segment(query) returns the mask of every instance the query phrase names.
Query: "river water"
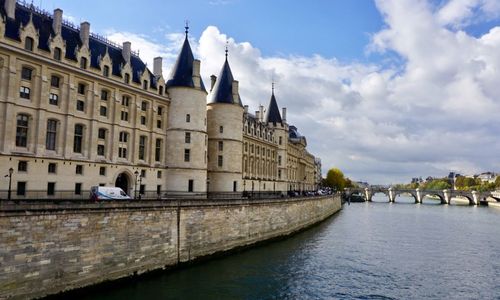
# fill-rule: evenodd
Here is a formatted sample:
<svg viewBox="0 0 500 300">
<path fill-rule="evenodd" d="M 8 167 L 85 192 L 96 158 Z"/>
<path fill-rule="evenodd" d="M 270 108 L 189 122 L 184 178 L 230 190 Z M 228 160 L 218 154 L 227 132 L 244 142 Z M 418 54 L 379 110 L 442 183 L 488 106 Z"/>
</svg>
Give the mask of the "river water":
<svg viewBox="0 0 500 300">
<path fill-rule="evenodd" d="M 496 208 L 452 205 L 437 205 L 437 201 L 427 200 L 422 204 L 410 204 L 414 199 L 397 198 L 405 203 L 354 203 L 344 206 L 343 210 L 319 225 L 286 239 L 181 269 L 145 277 L 133 281 L 102 288 L 80 291 L 70 297 L 73 299 L 402 299 L 500 299 L 500 209 Z"/>
</svg>

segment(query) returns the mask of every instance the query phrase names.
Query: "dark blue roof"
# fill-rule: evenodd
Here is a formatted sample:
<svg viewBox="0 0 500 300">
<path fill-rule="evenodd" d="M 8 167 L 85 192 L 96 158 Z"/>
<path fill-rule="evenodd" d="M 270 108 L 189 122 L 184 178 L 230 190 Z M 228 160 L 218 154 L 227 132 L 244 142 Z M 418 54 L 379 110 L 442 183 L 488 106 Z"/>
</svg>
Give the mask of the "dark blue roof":
<svg viewBox="0 0 500 300">
<path fill-rule="evenodd" d="M 280 113 L 275 96 L 273 91 L 267 111 L 264 119 L 266 123 L 270 123 L 271 122 L 275 124 L 278 123 L 282 123 L 282 119 Z"/>
<path fill-rule="evenodd" d="M 194 58 L 186 33 L 186 37 L 185 39 L 180 53 L 172 70 L 169 78 L 166 84 L 167 87 L 190 87 L 194 88 L 193 75 L 193 66 Z M 200 79 L 201 89 L 206 92 L 201 76 Z"/>
<path fill-rule="evenodd" d="M 305 137 L 300 134 L 295 126 L 291 125 L 289 127 L 289 139 L 293 142 L 299 142 L 303 141 L 307 146 L 307 141 Z"/>
<path fill-rule="evenodd" d="M 35 28 L 39 33 L 38 48 L 46 51 L 50 51 L 49 43 L 51 38 L 55 35 L 52 26 L 53 18 L 49 14 L 41 12 L 41 10 L 37 9 L 33 6 L 25 6 L 17 2 L 15 15 L 15 19 L 6 18 L 5 36 L 15 40 L 20 41 L 20 31 L 22 27 L 27 25 L 31 17 Z M 125 64 L 122 54 L 122 50 L 119 48 L 94 37 L 90 35 L 89 42 L 89 49 L 91 54 L 90 61 L 90 67 L 100 69 L 99 62 L 106 55 L 106 51 L 108 52 L 112 62 L 112 74 L 121 77 L 121 72 L 122 68 Z M 65 24 L 63 24 L 61 30 L 61 35 L 66 44 L 66 49 L 65 58 L 76 61 L 77 59 L 77 49 L 82 46 L 82 42 L 80 38 L 80 31 Z M 138 57 L 132 54 L 130 63 L 133 73 L 131 77 L 133 82 L 140 83 L 140 78 L 143 72 L 149 72 L 149 83 L 152 88 L 156 88 L 157 84 L 157 80 L 153 74 L 148 70 L 146 64 Z M 4 7 L 5 0 L 0 0 L 0 16 L 6 17 L 6 13 Z"/>
<path fill-rule="evenodd" d="M 221 103 L 236 104 L 242 106 L 239 96 L 235 99 L 233 91 L 233 83 L 234 79 L 226 56 L 226 59 L 218 77 L 214 86 L 212 90 L 210 98 L 209 103 Z"/>
</svg>

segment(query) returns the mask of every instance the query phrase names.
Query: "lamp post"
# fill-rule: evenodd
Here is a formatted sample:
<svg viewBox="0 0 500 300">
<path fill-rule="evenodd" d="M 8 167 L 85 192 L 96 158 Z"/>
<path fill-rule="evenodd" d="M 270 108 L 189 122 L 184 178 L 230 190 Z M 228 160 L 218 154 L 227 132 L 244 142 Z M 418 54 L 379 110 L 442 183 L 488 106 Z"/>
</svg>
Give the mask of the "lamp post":
<svg viewBox="0 0 500 300">
<path fill-rule="evenodd" d="M 9 179 L 8 194 L 8 201 L 12 200 L 11 199 L 11 184 L 13 171 L 14 171 L 12 167 L 10 168 L 9 169 L 9 176 L 8 174 Z"/>
<path fill-rule="evenodd" d="M 138 199 L 137 198 L 137 185 L 139 173 L 140 172 L 136 171 L 134 173 L 135 177 L 135 181 L 134 196 L 134 200 Z"/>
</svg>

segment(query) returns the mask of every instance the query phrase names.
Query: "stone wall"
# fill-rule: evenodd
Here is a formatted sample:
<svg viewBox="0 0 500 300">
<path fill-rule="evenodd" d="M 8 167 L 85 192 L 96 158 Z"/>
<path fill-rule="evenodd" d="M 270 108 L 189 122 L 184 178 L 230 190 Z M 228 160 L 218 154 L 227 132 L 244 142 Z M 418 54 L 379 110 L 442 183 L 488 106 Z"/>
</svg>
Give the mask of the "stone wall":
<svg viewBox="0 0 500 300">
<path fill-rule="evenodd" d="M 179 203 L 170 201 L 84 204 L 44 204 L 14 206 L 2 205 L 0 213 L 0 297 L 32 298 L 46 295 L 171 266 L 205 256 L 291 233 L 321 221 L 341 209 L 340 197 L 320 197 L 288 200 L 230 201 L 184 201 Z"/>
</svg>

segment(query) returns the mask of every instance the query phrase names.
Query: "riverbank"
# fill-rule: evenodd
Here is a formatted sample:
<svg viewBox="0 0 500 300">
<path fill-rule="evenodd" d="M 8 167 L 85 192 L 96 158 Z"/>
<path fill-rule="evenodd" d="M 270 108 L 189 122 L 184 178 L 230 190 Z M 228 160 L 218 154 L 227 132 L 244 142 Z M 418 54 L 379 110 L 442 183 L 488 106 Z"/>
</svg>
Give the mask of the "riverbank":
<svg viewBox="0 0 500 300">
<path fill-rule="evenodd" d="M 339 196 L 283 199 L 237 200 L 209 201 L 197 200 L 177 202 L 165 201 L 113 203 L 80 205 L 50 205 L 10 208 L 3 207 L 0 216 L 0 242 L 7 251 L 0 253 L 0 259 L 5 271 L 0 274 L 0 297 L 13 297 L 34 298 L 159 269 L 167 268 L 208 256 L 294 233 L 322 221 L 341 209 L 341 201 Z"/>
</svg>

